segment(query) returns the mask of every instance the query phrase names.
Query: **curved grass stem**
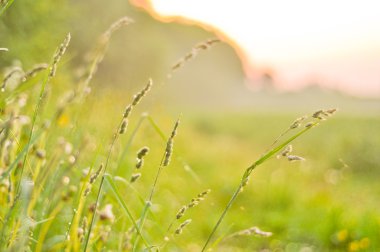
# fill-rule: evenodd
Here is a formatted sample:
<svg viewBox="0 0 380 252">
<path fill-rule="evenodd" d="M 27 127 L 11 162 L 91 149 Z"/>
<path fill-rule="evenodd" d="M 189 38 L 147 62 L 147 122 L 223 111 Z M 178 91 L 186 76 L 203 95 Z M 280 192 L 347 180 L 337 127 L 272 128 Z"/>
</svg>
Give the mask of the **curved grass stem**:
<svg viewBox="0 0 380 252">
<path fill-rule="evenodd" d="M 243 175 L 240 183 L 224 209 L 218 220 L 207 239 L 201 251 L 205 251 L 207 247 L 221 223 L 225 216 L 227 212 L 231 207 L 240 192 L 245 185 L 250 175 L 255 168 L 273 156 L 291 142 L 305 133 L 319 123 L 315 121 L 311 127 L 307 127 L 300 131 L 281 143 L 277 147 L 273 148 L 267 152 L 250 166 L 246 169 Z"/>
</svg>

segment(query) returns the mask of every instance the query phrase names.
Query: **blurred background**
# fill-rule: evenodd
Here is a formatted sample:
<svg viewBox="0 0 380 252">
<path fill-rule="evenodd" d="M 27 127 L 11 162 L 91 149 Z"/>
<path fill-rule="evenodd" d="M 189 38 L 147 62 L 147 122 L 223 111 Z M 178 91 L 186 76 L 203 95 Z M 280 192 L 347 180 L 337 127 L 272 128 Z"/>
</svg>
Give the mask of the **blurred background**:
<svg viewBox="0 0 380 252">
<path fill-rule="evenodd" d="M 75 67 L 84 62 L 90 49 L 100 34 L 117 18 L 126 15 L 136 20 L 135 24 L 117 33 L 113 39 L 107 55 L 95 81 L 95 86 L 129 88 L 149 77 L 164 85 L 161 97 L 179 106 L 199 110 L 221 108 L 232 110 L 255 110 L 300 109 L 304 112 L 324 106 L 339 107 L 343 113 L 366 113 L 379 114 L 380 78 L 379 74 L 380 34 L 380 21 L 372 2 L 348 4 L 343 8 L 337 3 L 333 5 L 323 2 L 310 6 L 293 1 L 275 8 L 276 3 L 238 2 L 230 6 L 228 1 L 221 3 L 210 1 L 201 9 L 202 2 L 174 3 L 170 1 L 133 1 L 134 6 L 124 0 L 106 5 L 96 0 L 84 3 L 58 1 L 51 6 L 33 2 L 17 3 L 5 15 L 0 28 L 2 45 L 11 50 L 2 56 L 1 66 L 6 66 L 17 60 L 27 67 L 46 58 L 54 49 L 55 44 L 68 30 L 72 33 L 73 39 L 70 64 Z M 205 54 L 201 53 L 190 66 L 175 73 L 172 79 L 167 78 L 170 68 L 196 44 L 212 37 L 219 37 L 224 41 Z M 219 7 L 217 11 L 210 11 L 213 4 Z"/>
<path fill-rule="evenodd" d="M 232 209 L 224 223 L 225 230 L 234 231 L 256 225 L 275 234 L 269 238 L 245 237 L 223 243 L 221 247 L 224 251 L 278 249 L 286 251 L 375 251 L 380 248 L 380 187 L 378 180 L 380 173 L 380 21 L 375 0 L 352 3 L 347 1 L 308 3 L 301 1 L 269 2 L 247 1 L 127 1 L 116 0 L 108 2 L 98 0 L 78 1 L 47 1 L 17 0 L 3 15 L 0 22 L 0 46 L 10 50 L 0 54 L 0 68 L 5 70 L 11 66 L 22 66 L 27 69 L 38 63 L 48 61 L 57 46 L 69 31 L 72 36 L 72 42 L 59 70 L 56 90 L 75 88 L 82 73 L 81 69 L 98 38 L 114 21 L 123 16 L 131 17 L 136 22 L 114 33 L 105 57 L 91 85 L 93 91 L 87 107 L 86 130 L 90 135 L 103 134 L 100 129 L 115 121 L 124 105 L 149 77 L 153 79 L 155 88 L 140 112 L 147 111 L 156 117 L 159 124 L 168 129 L 179 113 L 183 115 L 177 150 L 196 174 L 195 185 L 213 189 L 213 196 L 208 203 L 209 208 L 201 216 L 210 216 L 221 211 L 244 170 L 269 147 L 271 143 L 295 118 L 322 108 L 339 108 L 338 114 L 294 144 L 296 152 L 306 158 L 306 162 L 292 163 L 282 160 L 273 160 L 256 171 L 247 190 Z M 210 38 L 219 38 L 223 41 L 200 54 L 173 73 L 170 68 L 197 44 Z M 194 178 L 186 179 L 186 172 L 181 170 L 174 185 L 169 178 L 163 180 L 164 195 L 172 196 L 178 185 L 190 186 Z M 207 234 L 213 223 L 203 225 L 199 219 L 193 231 L 194 240 L 201 239 Z M 197 245 L 189 244 L 187 250 L 197 249 Z M 183 195 L 192 195 L 190 190 Z M 209 219 L 216 220 L 217 214 Z M 148 136 L 153 133 L 146 129 Z"/>
</svg>

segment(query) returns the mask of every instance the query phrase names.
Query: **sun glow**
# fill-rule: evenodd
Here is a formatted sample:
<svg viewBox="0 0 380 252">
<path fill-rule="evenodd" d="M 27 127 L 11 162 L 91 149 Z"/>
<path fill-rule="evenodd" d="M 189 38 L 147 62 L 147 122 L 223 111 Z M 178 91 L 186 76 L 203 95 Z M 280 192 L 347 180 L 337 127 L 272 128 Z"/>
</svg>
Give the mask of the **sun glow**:
<svg viewBox="0 0 380 252">
<path fill-rule="evenodd" d="M 177 21 L 183 19 L 201 22 L 220 31 L 238 46 L 237 50 L 245 65 L 245 70 L 248 77 L 253 79 L 265 69 L 271 69 L 279 86 L 286 88 L 296 88 L 311 82 L 320 81 L 320 84 L 335 88 L 359 95 L 380 95 L 380 17 L 379 13 L 380 5 L 376 0 L 350 1 L 330 1 L 326 0 L 312 1 L 293 0 L 283 1 L 270 0 L 266 1 L 230 0 L 212 0 L 204 1 L 198 0 L 186 1 L 164 0 L 153 0 L 149 3 L 140 0 L 134 2 L 157 14 L 162 19 Z"/>
</svg>

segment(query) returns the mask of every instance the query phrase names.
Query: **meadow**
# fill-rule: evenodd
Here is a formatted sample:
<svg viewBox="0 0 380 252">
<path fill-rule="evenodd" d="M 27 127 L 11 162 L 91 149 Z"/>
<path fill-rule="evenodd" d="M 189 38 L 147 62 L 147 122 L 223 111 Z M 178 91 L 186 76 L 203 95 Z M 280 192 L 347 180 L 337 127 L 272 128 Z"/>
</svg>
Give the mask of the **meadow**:
<svg viewBox="0 0 380 252">
<path fill-rule="evenodd" d="M 146 73 L 146 80 L 128 90 L 91 85 L 107 51 L 112 34 L 132 20 L 124 18 L 111 25 L 99 38 L 88 61 L 82 66 L 79 77 L 75 74 L 78 67 L 70 63 L 70 34 L 57 43 L 57 48 L 45 62 L 26 69 L 11 67 L 4 70 L 1 96 L 0 171 L 0 251 L 202 251 L 304 251 L 377 251 L 380 247 L 379 183 L 379 169 L 380 118 L 374 114 L 351 115 L 346 111 L 334 111 L 322 104 L 304 118 L 304 109 L 289 111 L 279 110 L 268 112 L 259 110 L 198 112 L 164 107 L 159 99 L 163 87 Z M 192 67 L 188 60 L 200 53 L 207 55 L 215 40 L 207 40 L 188 50 L 195 55 L 179 55 L 181 64 L 174 64 L 172 69 Z M 237 196 L 207 246 L 205 244 L 222 213 L 237 188 Z M 246 185 L 247 169 L 255 162 L 254 169 Z"/>
</svg>

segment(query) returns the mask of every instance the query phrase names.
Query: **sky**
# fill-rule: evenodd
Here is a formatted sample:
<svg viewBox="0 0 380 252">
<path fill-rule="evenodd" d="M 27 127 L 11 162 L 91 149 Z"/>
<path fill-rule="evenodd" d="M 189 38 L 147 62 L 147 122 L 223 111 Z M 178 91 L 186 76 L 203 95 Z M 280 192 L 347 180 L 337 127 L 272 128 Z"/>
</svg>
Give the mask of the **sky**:
<svg viewBox="0 0 380 252">
<path fill-rule="evenodd" d="M 192 21 L 213 30 L 234 47 L 242 61 L 247 78 L 253 83 L 266 71 L 271 74 L 277 87 L 281 89 L 296 89 L 312 83 L 338 90 L 357 96 L 380 97 L 380 2 L 376 0 L 333 0 L 320 0 L 316 1 L 290 0 L 285 1 L 275 0 L 258 1 L 254 0 L 150 0 L 135 0 L 134 2 L 145 7 L 157 18 L 166 21 Z"/>
</svg>

